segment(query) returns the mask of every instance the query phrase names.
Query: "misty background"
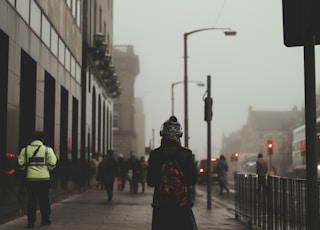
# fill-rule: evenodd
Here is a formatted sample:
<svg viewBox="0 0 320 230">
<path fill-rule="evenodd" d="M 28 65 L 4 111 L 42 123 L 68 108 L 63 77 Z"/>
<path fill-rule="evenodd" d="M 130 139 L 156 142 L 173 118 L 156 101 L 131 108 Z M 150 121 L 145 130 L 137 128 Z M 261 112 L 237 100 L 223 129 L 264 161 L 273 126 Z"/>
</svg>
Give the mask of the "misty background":
<svg viewBox="0 0 320 230">
<path fill-rule="evenodd" d="M 212 30 L 199 32 L 188 36 L 188 80 L 206 83 L 207 75 L 211 75 L 213 105 L 212 140 L 213 156 L 219 156 L 223 135 L 227 136 L 236 131 L 246 124 L 249 105 L 254 110 L 265 110 L 278 111 L 291 110 L 295 105 L 299 108 L 304 107 L 304 74 L 303 47 L 286 47 L 283 42 L 282 1 L 268 0 L 261 1 L 249 0 L 238 1 L 234 0 L 164 0 L 160 1 L 140 0 L 115 0 L 114 5 L 114 45 L 133 45 L 135 54 L 139 56 L 140 70 L 135 83 L 135 96 L 143 98 L 145 117 L 145 132 L 146 136 L 145 145 L 149 146 L 154 134 L 154 146 L 157 147 L 160 143 L 159 129 L 163 122 L 168 119 L 171 114 L 171 83 L 183 81 L 184 77 L 183 48 L 183 34 L 195 30 L 209 27 L 230 28 L 237 31 L 237 36 L 225 36 L 223 30 Z M 193 83 L 188 83 L 189 99 L 189 147 L 196 155 L 197 159 L 205 158 L 207 150 L 207 124 L 204 120 L 204 103 L 202 99 L 207 87 L 199 87 Z M 180 122 L 184 127 L 184 97 L 183 84 L 177 84 L 174 88 L 174 106 L 175 114 Z M 315 47 L 317 81 L 319 77 L 319 48 Z"/>
</svg>

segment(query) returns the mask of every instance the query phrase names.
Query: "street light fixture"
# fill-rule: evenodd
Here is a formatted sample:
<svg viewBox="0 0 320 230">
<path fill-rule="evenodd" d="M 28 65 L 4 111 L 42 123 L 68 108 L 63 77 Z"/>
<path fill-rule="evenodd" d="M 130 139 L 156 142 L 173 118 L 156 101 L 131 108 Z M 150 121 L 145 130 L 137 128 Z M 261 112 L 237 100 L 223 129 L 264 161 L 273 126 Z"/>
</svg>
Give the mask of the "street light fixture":
<svg viewBox="0 0 320 230">
<path fill-rule="evenodd" d="M 172 97 L 171 95 L 172 105 L 172 115 L 174 115 L 174 86 L 178 84 L 184 83 L 184 81 L 178 81 L 180 82 L 175 82 L 171 84 L 171 93 Z M 202 82 L 198 81 L 189 81 L 186 83 L 196 83 L 198 87 L 199 85 L 199 87 L 203 87 L 206 85 Z"/>
<path fill-rule="evenodd" d="M 226 36 L 232 36 L 236 35 L 237 32 L 233 30 L 230 28 L 201 28 L 203 29 L 199 29 L 184 33 L 184 108 L 184 117 L 185 115 L 184 122 L 184 133 L 185 133 L 184 137 L 184 141 L 185 147 L 188 147 L 189 145 L 188 124 L 188 83 L 187 64 L 187 39 L 189 35 L 199 32 L 209 30 L 223 30 Z"/>
</svg>

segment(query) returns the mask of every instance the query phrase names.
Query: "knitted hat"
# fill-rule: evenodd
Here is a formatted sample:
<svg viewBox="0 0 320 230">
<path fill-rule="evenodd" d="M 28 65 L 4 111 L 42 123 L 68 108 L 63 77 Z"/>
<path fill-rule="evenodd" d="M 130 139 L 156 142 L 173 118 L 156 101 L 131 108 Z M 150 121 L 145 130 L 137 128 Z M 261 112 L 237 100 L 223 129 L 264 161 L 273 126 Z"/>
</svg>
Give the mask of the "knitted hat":
<svg viewBox="0 0 320 230">
<path fill-rule="evenodd" d="M 182 137 L 183 134 L 181 125 L 180 124 L 175 116 L 172 116 L 168 119 L 170 120 L 165 121 L 161 127 L 160 132 L 160 136 L 164 137 L 165 136 L 169 136 Z"/>
</svg>

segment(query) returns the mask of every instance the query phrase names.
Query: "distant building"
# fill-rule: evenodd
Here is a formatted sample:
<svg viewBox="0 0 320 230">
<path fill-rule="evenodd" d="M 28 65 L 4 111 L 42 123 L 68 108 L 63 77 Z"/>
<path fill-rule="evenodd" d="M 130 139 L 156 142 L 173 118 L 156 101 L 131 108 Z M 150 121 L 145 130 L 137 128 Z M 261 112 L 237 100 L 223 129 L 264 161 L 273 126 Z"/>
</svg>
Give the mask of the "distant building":
<svg viewBox="0 0 320 230">
<path fill-rule="evenodd" d="M 303 118 L 303 112 L 295 108 L 290 111 L 256 111 L 249 107 L 248 112 L 248 118 L 247 123 L 239 130 L 229 135 L 223 137 L 221 153 L 222 153 L 231 158 L 232 153 L 236 152 L 243 153 L 263 153 L 266 160 L 271 161 L 271 166 L 275 167 L 279 173 L 285 174 L 289 170 L 291 163 L 292 133 L 293 129 L 300 125 Z M 267 144 L 267 140 L 272 140 L 274 147 L 272 157 L 268 156 L 266 144 Z"/>
<path fill-rule="evenodd" d="M 139 58 L 134 52 L 133 46 L 129 45 L 115 45 L 113 50 L 114 62 L 117 67 L 117 72 L 119 75 L 119 80 L 121 84 L 121 95 L 118 99 L 114 100 L 114 123 L 113 127 L 114 135 L 114 141 L 113 145 L 116 153 L 122 153 L 126 159 L 132 150 L 136 156 L 140 156 L 144 154 L 143 150 L 144 138 L 144 118 L 142 104 L 141 100 L 135 98 L 134 89 L 134 85 L 136 78 L 140 71 L 139 67 Z"/>
<path fill-rule="evenodd" d="M 137 150 L 136 151 L 137 155 L 141 156 L 145 155 L 145 116 L 143 104 L 143 98 L 135 98 L 135 110 L 136 114 L 135 118 L 134 127 L 136 134 L 137 134 L 136 139 Z"/>
</svg>

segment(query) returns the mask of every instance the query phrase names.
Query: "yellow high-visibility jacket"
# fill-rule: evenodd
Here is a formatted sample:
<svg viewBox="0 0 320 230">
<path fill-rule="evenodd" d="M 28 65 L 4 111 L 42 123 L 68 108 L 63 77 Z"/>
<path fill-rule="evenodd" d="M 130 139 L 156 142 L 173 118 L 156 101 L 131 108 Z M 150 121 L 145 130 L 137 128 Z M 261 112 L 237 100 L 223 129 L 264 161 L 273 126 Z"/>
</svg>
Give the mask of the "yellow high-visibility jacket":
<svg viewBox="0 0 320 230">
<path fill-rule="evenodd" d="M 19 169 L 24 170 L 27 166 L 26 175 L 27 180 L 39 181 L 48 180 L 50 179 L 50 175 L 49 171 L 53 170 L 56 166 L 57 159 L 55 154 L 52 148 L 46 146 L 39 140 L 34 140 L 27 146 L 21 149 L 18 159 Z M 34 153 L 38 147 L 40 148 L 33 159 L 31 159 Z"/>
</svg>

